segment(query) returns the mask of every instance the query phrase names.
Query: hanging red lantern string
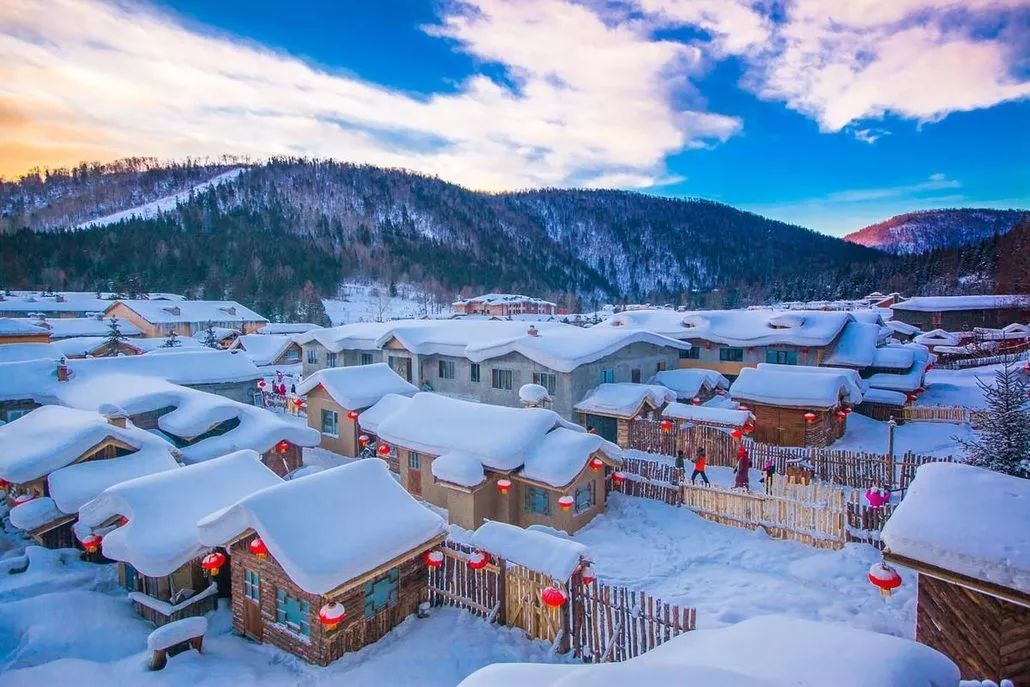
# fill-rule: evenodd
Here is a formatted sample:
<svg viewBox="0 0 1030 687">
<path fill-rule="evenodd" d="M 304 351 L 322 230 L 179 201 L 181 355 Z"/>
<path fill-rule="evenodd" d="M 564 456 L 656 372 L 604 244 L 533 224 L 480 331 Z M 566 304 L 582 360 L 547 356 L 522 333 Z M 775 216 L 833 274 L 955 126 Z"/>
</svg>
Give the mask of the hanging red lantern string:
<svg viewBox="0 0 1030 687">
<path fill-rule="evenodd" d="M 847 418 L 847 413 L 842 410 L 840 410 L 836 412 L 836 416 L 839 420 L 843 420 Z"/>
<path fill-rule="evenodd" d="M 327 631 L 332 631 L 346 618 L 346 610 L 344 605 L 337 602 L 332 602 L 322 606 L 319 612 L 318 617 L 319 621 Z"/>
<path fill-rule="evenodd" d="M 262 559 L 266 558 L 269 553 L 265 544 L 260 537 L 256 537 L 249 543 L 249 549 L 251 553 Z"/>
<path fill-rule="evenodd" d="M 568 511 L 572 508 L 575 503 L 575 500 L 572 496 L 566 495 L 558 498 L 558 504 L 562 511 Z"/>
<path fill-rule="evenodd" d="M 202 569 L 213 577 L 218 575 L 220 568 L 226 563 L 226 557 L 222 552 L 215 551 L 204 557 L 201 564 Z"/>
<path fill-rule="evenodd" d="M 510 480 L 506 479 L 499 479 L 496 484 L 499 494 L 506 494 L 510 491 L 512 484 Z"/>
<path fill-rule="evenodd" d="M 485 553 L 481 551 L 476 551 L 469 556 L 467 563 L 468 568 L 472 570 L 483 570 L 489 563 L 489 556 Z"/>
<path fill-rule="evenodd" d="M 264 379 L 260 379 L 257 383 L 257 387 L 261 390 L 264 390 L 266 386 L 266 383 Z"/>
<path fill-rule="evenodd" d="M 903 580 L 897 570 L 882 561 L 875 564 L 869 569 L 868 578 L 871 584 L 879 588 L 881 595 L 885 598 L 891 596 L 893 590 L 901 586 Z"/>
<path fill-rule="evenodd" d="M 124 516 L 119 517 L 118 525 L 120 526 L 124 526 L 128 524 L 129 522 L 128 518 Z"/>
<path fill-rule="evenodd" d="M 695 397 L 691 399 L 691 403 L 694 405 L 699 405 L 701 404 L 701 400 L 699 397 Z"/>
</svg>

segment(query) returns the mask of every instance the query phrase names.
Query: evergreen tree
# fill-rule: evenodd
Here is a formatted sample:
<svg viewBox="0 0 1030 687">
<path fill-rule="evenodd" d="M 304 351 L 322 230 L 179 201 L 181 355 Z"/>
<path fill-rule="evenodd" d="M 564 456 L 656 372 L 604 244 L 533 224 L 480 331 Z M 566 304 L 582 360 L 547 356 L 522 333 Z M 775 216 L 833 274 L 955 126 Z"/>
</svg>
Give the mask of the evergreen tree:
<svg viewBox="0 0 1030 687">
<path fill-rule="evenodd" d="M 210 348 L 219 349 L 221 348 L 218 341 L 212 324 L 210 322 L 204 332 L 203 345 Z"/>
<path fill-rule="evenodd" d="M 978 384 L 983 392 L 988 404 L 978 438 L 971 440 L 957 439 L 967 452 L 969 463 L 1019 477 L 1030 478 L 1030 404 L 1027 400 L 1030 384 L 1014 359 L 1009 359 L 996 372 L 993 386 L 978 380 Z"/>
<path fill-rule="evenodd" d="M 168 335 L 163 346 L 169 348 L 182 346 L 179 340 L 179 335 L 173 329 Z"/>
<path fill-rule="evenodd" d="M 120 343 L 126 341 L 127 337 L 121 332 L 119 323 L 116 317 L 109 318 L 108 327 L 108 331 L 105 340 L 105 345 L 111 347 L 112 351 L 116 351 Z"/>
</svg>

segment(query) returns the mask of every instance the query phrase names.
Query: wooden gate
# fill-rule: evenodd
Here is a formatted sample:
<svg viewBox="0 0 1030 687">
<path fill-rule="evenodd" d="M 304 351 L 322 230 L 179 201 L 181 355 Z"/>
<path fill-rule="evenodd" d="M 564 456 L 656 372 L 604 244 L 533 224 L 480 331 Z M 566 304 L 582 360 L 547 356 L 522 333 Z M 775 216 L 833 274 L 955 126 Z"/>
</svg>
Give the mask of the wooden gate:
<svg viewBox="0 0 1030 687">
<path fill-rule="evenodd" d="M 494 621 L 500 612 L 502 595 L 500 572 L 503 561 L 491 562 L 483 570 L 473 571 L 468 566 L 468 556 L 474 551 L 469 547 L 448 540 L 439 548 L 444 554 L 444 565 L 430 571 L 429 578 L 429 600 L 433 606 L 448 605 L 465 609 L 475 615 Z"/>
<path fill-rule="evenodd" d="M 543 589 L 554 584 L 550 577 L 519 565 L 509 564 L 505 572 L 505 626 L 523 628 L 527 637 L 542 639 L 554 643 L 563 629 L 565 622 L 563 614 L 564 608 L 558 609 L 545 606 L 541 600 L 541 593 Z"/>
</svg>

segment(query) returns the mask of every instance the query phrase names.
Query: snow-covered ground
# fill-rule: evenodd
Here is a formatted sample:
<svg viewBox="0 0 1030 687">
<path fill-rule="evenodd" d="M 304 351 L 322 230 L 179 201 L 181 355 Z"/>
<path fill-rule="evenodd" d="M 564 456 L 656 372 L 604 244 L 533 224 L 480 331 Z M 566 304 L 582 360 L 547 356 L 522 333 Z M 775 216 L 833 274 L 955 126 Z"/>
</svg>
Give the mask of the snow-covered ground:
<svg viewBox="0 0 1030 687">
<path fill-rule="evenodd" d="M 123 210 L 98 218 L 81 223 L 74 228 L 81 229 L 102 227 L 132 218 L 149 219 L 157 216 L 163 212 L 176 208 L 179 204 L 188 201 L 191 196 L 218 186 L 233 179 L 246 169 L 237 168 L 220 174 L 181 192 L 163 197 L 145 204 Z"/>
<path fill-rule="evenodd" d="M 402 284 L 396 285 L 396 296 L 390 296 L 388 286 L 377 284 L 346 283 L 341 286 L 340 297 L 333 299 L 323 299 L 323 306 L 333 326 L 356 322 L 370 322 L 409 318 L 430 317 L 439 315 L 450 311 L 450 303 L 440 303 L 433 297 L 414 285 Z"/>
<path fill-rule="evenodd" d="M 962 424 L 939 422 L 908 422 L 895 428 L 895 455 L 910 451 L 918 455 L 955 456 L 964 455 L 963 450 L 956 439 L 971 439 L 975 434 L 968 424 Z M 847 428 L 843 437 L 832 444 L 831 449 L 846 449 L 884 453 L 887 449 L 888 441 L 888 428 L 886 422 L 878 421 L 853 412 L 847 419 Z"/>
<path fill-rule="evenodd" d="M 1002 369 L 1002 365 L 990 365 L 960 370 L 933 369 L 927 373 L 925 380 L 926 392 L 919 398 L 918 405 L 957 405 L 977 409 L 986 407 L 986 402 L 982 391 L 978 385 L 978 381 L 988 385 L 994 385 L 996 372 Z"/>
</svg>

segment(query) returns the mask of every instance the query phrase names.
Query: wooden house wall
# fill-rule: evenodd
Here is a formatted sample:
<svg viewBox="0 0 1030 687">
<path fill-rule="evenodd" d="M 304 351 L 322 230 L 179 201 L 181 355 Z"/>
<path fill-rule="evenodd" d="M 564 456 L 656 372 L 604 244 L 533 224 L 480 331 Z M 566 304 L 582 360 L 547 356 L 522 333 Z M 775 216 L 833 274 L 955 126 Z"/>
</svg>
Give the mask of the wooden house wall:
<svg viewBox="0 0 1030 687">
<path fill-rule="evenodd" d="M 202 557 L 198 556 L 182 566 L 170 575 L 159 577 L 149 577 L 136 572 L 134 585 L 129 583 L 125 563 L 118 563 L 119 582 L 128 591 L 135 591 L 143 593 L 165 603 L 172 603 L 173 583 L 176 591 L 188 585 L 197 594 L 204 591 L 211 583 L 212 579 L 205 575 L 201 565 Z M 217 596 L 210 596 L 168 616 L 134 600 L 133 605 L 137 613 L 154 624 L 159 626 L 188 617 L 199 616 L 217 608 Z"/>
<path fill-rule="evenodd" d="M 288 441 L 286 451 L 281 452 L 278 447 L 278 443 L 269 450 L 262 454 L 262 462 L 273 472 L 279 476 L 283 477 L 293 471 L 301 467 L 302 463 L 302 448 Z"/>
<path fill-rule="evenodd" d="M 845 429 L 846 420 L 838 420 L 834 410 L 822 410 L 782 407 L 755 403 L 745 400 L 743 401 L 754 415 L 755 430 L 753 436 L 755 442 L 782 446 L 811 447 L 826 447 L 842 436 Z M 808 424 L 803 416 L 808 412 L 814 412 L 817 420 Z"/>
</svg>

